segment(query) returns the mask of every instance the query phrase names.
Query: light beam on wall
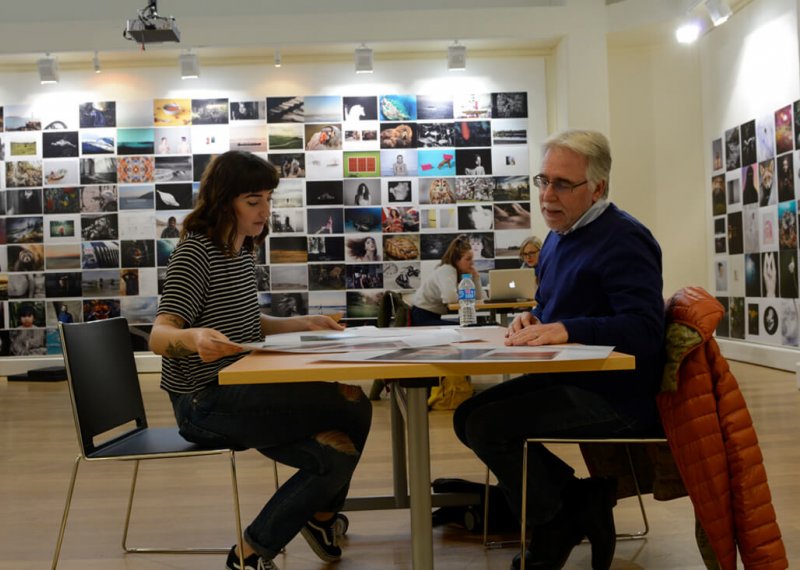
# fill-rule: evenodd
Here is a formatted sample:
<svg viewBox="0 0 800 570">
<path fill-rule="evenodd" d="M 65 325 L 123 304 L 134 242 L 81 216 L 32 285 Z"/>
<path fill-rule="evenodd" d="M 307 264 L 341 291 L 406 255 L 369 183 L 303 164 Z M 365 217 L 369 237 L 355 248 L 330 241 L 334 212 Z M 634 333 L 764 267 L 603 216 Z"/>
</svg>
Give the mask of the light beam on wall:
<svg viewBox="0 0 800 570">
<path fill-rule="evenodd" d="M 727 21 L 733 13 L 726 0 L 705 0 L 705 7 L 715 27 L 721 25 Z"/>
</svg>

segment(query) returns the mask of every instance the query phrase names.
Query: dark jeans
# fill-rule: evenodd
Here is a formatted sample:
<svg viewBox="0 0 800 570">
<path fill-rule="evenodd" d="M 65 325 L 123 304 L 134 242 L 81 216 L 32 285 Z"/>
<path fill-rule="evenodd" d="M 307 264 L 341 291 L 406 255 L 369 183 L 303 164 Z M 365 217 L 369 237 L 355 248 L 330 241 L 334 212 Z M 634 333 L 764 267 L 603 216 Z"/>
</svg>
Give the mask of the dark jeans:
<svg viewBox="0 0 800 570">
<path fill-rule="evenodd" d="M 412 305 L 411 312 L 411 326 L 432 326 L 455 325 L 459 324 L 456 321 L 443 319 L 441 315 Z"/>
<path fill-rule="evenodd" d="M 566 374 L 527 375 L 493 386 L 461 404 L 454 413 L 454 428 L 458 438 L 475 452 L 497 477 L 513 511 L 521 516 L 522 446 L 525 438 L 540 436 L 559 436 L 563 437 L 629 435 L 645 432 L 650 426 L 644 426 L 635 419 L 625 417 L 618 412 L 600 395 L 568 384 Z M 540 444 L 530 444 L 528 455 L 528 484 L 527 517 L 530 524 L 542 524 L 551 520 L 561 509 L 561 492 L 574 477 L 574 469 Z"/>
<path fill-rule="evenodd" d="M 176 418 L 182 435 L 188 440 L 207 445 L 231 446 L 235 448 L 253 448 L 269 458 L 298 469 L 292 477 L 282 484 L 245 531 L 245 539 L 261 555 L 271 559 L 278 554 L 316 512 L 336 512 L 340 510 L 348 493 L 351 478 L 360 458 L 371 425 L 372 405 L 360 389 L 327 382 L 227 386 L 213 385 L 192 394 L 171 396 Z M 351 453 L 319 442 L 314 436 L 323 432 L 345 433 L 356 449 Z M 353 388 L 352 398 L 345 397 L 342 388 Z"/>
</svg>

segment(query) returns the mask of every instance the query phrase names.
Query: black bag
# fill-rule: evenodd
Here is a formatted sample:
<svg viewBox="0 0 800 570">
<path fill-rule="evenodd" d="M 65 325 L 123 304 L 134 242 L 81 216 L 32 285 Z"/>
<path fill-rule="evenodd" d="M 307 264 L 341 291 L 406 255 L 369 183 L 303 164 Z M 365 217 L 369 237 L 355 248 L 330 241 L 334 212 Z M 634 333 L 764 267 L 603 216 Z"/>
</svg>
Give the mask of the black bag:
<svg viewBox="0 0 800 570">
<path fill-rule="evenodd" d="M 432 514 L 432 522 L 434 526 L 452 523 L 462 526 L 470 532 L 482 532 L 485 508 L 484 502 L 485 488 L 484 484 L 456 478 L 438 478 L 432 482 L 432 488 L 435 493 L 459 493 L 472 494 L 477 497 L 477 501 L 466 505 L 438 507 Z M 519 530 L 519 521 L 509 507 L 505 495 L 497 485 L 490 485 L 489 492 L 489 511 L 488 520 L 490 533 L 497 533 L 515 530 Z"/>
</svg>

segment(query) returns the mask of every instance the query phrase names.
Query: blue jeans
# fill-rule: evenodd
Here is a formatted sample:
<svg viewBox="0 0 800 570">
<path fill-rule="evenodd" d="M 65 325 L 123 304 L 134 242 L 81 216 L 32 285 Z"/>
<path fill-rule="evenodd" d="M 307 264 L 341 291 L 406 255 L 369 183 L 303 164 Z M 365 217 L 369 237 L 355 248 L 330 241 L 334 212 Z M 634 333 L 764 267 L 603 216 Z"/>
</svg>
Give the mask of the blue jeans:
<svg viewBox="0 0 800 570">
<path fill-rule="evenodd" d="M 541 436 L 570 437 L 595 437 L 643 433 L 650 428 L 636 419 L 623 416 L 602 396 L 568 383 L 569 374 L 527 375 L 493 386 L 461 404 L 455 411 L 453 420 L 456 434 L 495 474 L 513 512 L 521 517 L 522 447 L 525 438 Z M 575 470 L 541 444 L 529 444 L 527 477 L 528 481 L 527 518 L 530 524 L 543 524 L 553 519 L 562 507 L 562 492 L 573 478 Z"/>
<path fill-rule="evenodd" d="M 223 386 L 211 385 L 191 394 L 170 394 L 181 435 L 187 439 L 204 445 L 229 446 L 239 449 L 253 448 L 269 458 L 298 469 L 273 495 L 245 531 L 245 540 L 261 555 L 270 559 L 277 555 L 316 512 L 338 512 L 344 504 L 351 478 L 361 456 L 371 424 L 372 405 L 360 388 L 329 382 Z M 319 441 L 315 436 L 324 432 L 337 432 L 345 434 L 353 445 L 351 449 L 338 445 L 339 449 Z"/>
</svg>

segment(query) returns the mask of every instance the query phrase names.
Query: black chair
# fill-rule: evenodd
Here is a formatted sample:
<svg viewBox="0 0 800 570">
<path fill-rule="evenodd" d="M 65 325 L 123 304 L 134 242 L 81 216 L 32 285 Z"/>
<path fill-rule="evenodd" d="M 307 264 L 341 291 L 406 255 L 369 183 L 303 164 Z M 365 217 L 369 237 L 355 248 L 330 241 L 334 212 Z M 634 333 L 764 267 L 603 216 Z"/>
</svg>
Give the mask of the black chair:
<svg viewBox="0 0 800 570">
<path fill-rule="evenodd" d="M 123 317 L 107 320 L 76 324 L 59 324 L 74 418 L 80 452 L 74 462 L 63 515 L 51 568 L 57 567 L 80 461 L 133 461 L 133 473 L 121 545 L 126 552 L 151 553 L 227 553 L 230 548 L 127 547 L 127 538 L 140 460 L 171 459 L 215 455 L 227 455 L 230 463 L 236 536 L 240 554 L 242 553 L 242 533 L 234 448 L 208 448 L 186 441 L 178 432 L 177 427 L 148 427 L 127 321 Z M 114 435 L 99 443 L 99 438 L 113 430 Z"/>
</svg>

